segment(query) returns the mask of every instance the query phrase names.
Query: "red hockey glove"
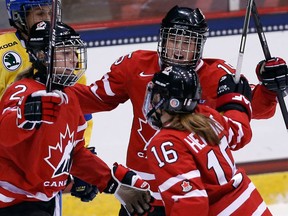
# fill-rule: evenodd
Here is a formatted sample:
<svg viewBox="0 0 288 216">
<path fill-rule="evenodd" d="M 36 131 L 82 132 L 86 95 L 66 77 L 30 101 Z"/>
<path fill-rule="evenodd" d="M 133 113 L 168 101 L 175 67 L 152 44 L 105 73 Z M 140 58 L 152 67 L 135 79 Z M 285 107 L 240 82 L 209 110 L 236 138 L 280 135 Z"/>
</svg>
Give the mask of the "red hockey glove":
<svg viewBox="0 0 288 216">
<path fill-rule="evenodd" d="M 71 195 L 81 199 L 82 202 L 87 202 L 91 201 L 95 198 L 99 191 L 97 187 L 88 183 L 87 183 L 80 179 L 76 177 L 73 177 L 74 181 L 74 183 L 71 189 Z M 89 147 L 88 150 L 95 155 L 96 155 L 96 152 L 94 147 Z"/>
<path fill-rule="evenodd" d="M 278 57 L 274 57 L 267 61 L 263 60 L 264 61 L 259 62 L 256 68 L 256 73 L 259 80 L 262 85 L 266 86 L 266 88 L 272 91 L 284 90 L 287 88 L 288 84 L 288 71 L 286 63 L 283 59 Z"/>
<path fill-rule="evenodd" d="M 63 92 L 59 91 L 55 91 L 47 93 L 44 89 L 33 93 L 27 97 L 19 100 L 17 110 L 17 126 L 24 129 L 29 130 L 33 130 L 31 129 L 38 128 L 42 123 L 53 124 L 56 120 L 60 109 L 60 105 L 67 100 Z"/>
<path fill-rule="evenodd" d="M 251 111 L 252 113 L 251 105 L 250 100 L 251 102 L 252 95 L 250 86 L 247 80 L 244 76 L 241 76 L 238 84 L 235 83 L 233 77 L 229 75 L 224 75 L 220 80 L 218 86 L 217 96 L 218 96 L 216 107 L 216 109 L 220 112 L 224 112 L 228 110 L 238 110 L 242 112 L 246 112 L 248 114 L 249 118 L 250 120 L 251 118 Z"/>
<path fill-rule="evenodd" d="M 136 173 L 122 165 L 115 163 L 112 170 L 112 177 L 107 186 L 104 192 L 114 194 L 115 196 L 121 203 L 126 209 L 128 213 L 133 214 L 143 214 L 151 208 L 149 204 L 151 200 L 150 187 L 148 183 L 140 178 Z"/>
</svg>

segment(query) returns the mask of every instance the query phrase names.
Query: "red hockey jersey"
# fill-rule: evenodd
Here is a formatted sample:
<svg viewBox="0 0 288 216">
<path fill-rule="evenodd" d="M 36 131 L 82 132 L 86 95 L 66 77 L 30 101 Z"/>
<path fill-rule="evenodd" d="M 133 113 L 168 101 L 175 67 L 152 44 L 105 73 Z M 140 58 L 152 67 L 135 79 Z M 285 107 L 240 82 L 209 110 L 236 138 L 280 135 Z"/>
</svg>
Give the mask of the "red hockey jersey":
<svg viewBox="0 0 288 216">
<path fill-rule="evenodd" d="M 212 146 L 208 144 L 205 139 L 192 132 L 169 129 L 163 128 L 151 141 L 148 147 L 147 154 L 148 162 L 152 172 L 156 177 L 156 183 L 163 199 L 166 216 L 221 215 L 225 216 L 230 215 L 272 215 L 255 187 L 243 170 L 237 169 L 229 146 L 239 146 L 241 147 L 249 142 L 252 134 L 247 115 L 238 111 L 229 111 L 223 116 L 216 111 L 206 106 L 199 105 L 196 109 L 195 113 L 200 113 L 214 120 L 222 131 L 219 132 L 220 144 Z"/>
<path fill-rule="evenodd" d="M 160 71 L 158 54 L 154 51 L 148 51 L 140 50 L 121 57 L 111 66 L 110 71 L 97 81 L 90 86 L 76 85 L 73 88 L 79 99 L 81 107 L 84 113 L 90 113 L 110 110 L 125 102 L 130 99 L 133 106 L 133 119 L 129 143 L 127 152 L 126 165 L 137 172 L 143 179 L 148 181 L 159 205 L 162 205 L 161 198 L 153 182 L 155 178 L 154 174 L 148 169 L 146 158 L 146 151 L 149 140 L 154 136 L 156 131 L 150 127 L 143 114 L 142 109 L 147 84 L 156 72 Z M 203 98 L 209 106 L 214 107 L 217 96 L 217 91 L 219 79 L 224 75 L 228 73 L 233 73 L 236 71 L 224 61 L 217 59 L 203 59 L 196 69 L 199 76 L 202 89 Z M 252 103 L 254 118 L 268 118 L 274 114 L 276 105 L 276 95 L 267 91 L 261 86 L 257 86 L 254 90 L 253 95 L 254 95 Z"/>
<path fill-rule="evenodd" d="M 84 147 L 83 134 L 86 127 L 86 122 L 80 108 L 78 99 L 68 86 L 64 91 L 68 99 L 65 104 L 61 104 L 59 115 L 56 122 L 53 124 L 42 123 L 39 129 L 25 130 L 17 127 L 16 122 L 17 114 L 16 109 L 17 103 L 21 97 L 26 97 L 36 91 L 46 89 L 44 85 L 31 79 L 23 79 L 15 83 L 7 89 L 1 100 L 0 107 L 1 116 L 0 119 L 0 181 L 0 208 L 8 206 L 24 201 L 47 201 L 54 197 L 59 191 L 65 188 L 67 181 L 68 175 L 71 174 L 89 183 L 96 185 L 100 191 L 103 191 L 111 177 L 111 172 L 109 168 L 101 159 L 94 155 Z"/>
</svg>

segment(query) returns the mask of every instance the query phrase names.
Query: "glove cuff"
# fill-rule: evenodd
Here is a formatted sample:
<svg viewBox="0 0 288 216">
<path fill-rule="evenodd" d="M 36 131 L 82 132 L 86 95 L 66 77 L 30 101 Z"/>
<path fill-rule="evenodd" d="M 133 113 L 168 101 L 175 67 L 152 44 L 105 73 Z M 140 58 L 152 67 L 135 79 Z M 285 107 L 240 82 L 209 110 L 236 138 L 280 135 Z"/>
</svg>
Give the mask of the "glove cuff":
<svg viewBox="0 0 288 216">
<path fill-rule="evenodd" d="M 237 110 L 242 112 L 246 112 L 249 118 L 250 119 L 251 119 L 252 111 L 251 104 L 249 100 L 243 95 L 238 93 L 229 93 L 221 96 L 217 99 L 216 108 L 216 110 L 220 112 L 224 112 L 228 110 Z"/>
<path fill-rule="evenodd" d="M 139 189 L 141 189 L 146 190 L 150 188 L 149 184 L 141 179 L 139 177 L 136 173 L 120 164 L 114 163 L 113 168 L 111 171 L 111 174 L 112 176 L 108 183 L 106 188 L 104 190 L 105 194 L 106 193 L 114 194 L 115 192 L 121 184 L 124 184 L 129 186 L 136 187 Z"/>
<path fill-rule="evenodd" d="M 117 189 L 120 185 L 121 178 L 122 179 L 123 179 L 125 175 L 125 173 L 117 172 L 116 171 L 119 165 L 116 162 L 115 164 L 114 162 L 113 167 L 111 170 L 111 176 L 112 176 L 108 183 L 106 188 L 104 190 L 105 193 L 114 194 Z"/>
</svg>

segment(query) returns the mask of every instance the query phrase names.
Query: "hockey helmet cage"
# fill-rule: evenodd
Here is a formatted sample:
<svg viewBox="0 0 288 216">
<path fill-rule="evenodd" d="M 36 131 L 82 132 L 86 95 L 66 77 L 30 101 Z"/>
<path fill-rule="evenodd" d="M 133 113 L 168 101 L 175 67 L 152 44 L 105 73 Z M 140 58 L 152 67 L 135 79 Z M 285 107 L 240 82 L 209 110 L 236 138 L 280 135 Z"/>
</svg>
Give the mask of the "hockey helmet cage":
<svg viewBox="0 0 288 216">
<path fill-rule="evenodd" d="M 56 22 L 55 46 L 53 56 L 53 70 L 52 83 L 57 85 L 68 86 L 74 85 L 81 77 L 86 70 L 87 66 L 87 51 L 85 43 L 81 39 L 79 34 L 71 27 L 67 25 L 62 22 Z M 42 21 L 32 26 L 27 45 L 27 50 L 30 56 L 30 60 L 33 64 L 34 68 L 38 70 L 39 73 L 45 74 L 45 80 L 47 76 L 47 69 L 49 62 L 49 49 L 50 27 L 50 22 Z M 55 57 L 60 54 L 66 57 L 63 59 L 59 59 Z M 67 53 L 70 53 L 71 55 L 68 60 Z M 72 62 L 73 60 L 73 64 L 68 64 L 68 62 Z M 45 66 L 45 70 L 43 70 L 43 65 Z"/>
<path fill-rule="evenodd" d="M 191 66 L 195 68 L 199 60 L 202 56 L 204 45 L 207 38 L 208 33 L 209 29 L 207 23 L 203 14 L 201 10 L 197 8 L 193 9 L 185 7 L 181 7 L 175 6 L 169 11 L 163 19 L 161 24 L 160 33 L 157 50 L 162 63 L 165 67 L 171 64 L 183 66 Z"/>
</svg>

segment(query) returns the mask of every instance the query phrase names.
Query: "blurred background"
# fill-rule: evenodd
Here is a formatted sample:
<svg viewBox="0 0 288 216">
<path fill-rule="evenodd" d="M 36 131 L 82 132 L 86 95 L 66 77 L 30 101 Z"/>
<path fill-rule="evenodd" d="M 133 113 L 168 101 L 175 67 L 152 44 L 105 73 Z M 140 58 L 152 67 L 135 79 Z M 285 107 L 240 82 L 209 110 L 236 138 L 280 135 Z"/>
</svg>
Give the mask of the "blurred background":
<svg viewBox="0 0 288 216">
<path fill-rule="evenodd" d="M 221 58 L 235 66 L 237 62 L 238 52 L 246 8 L 248 0 L 106 0 L 62 0 L 62 18 L 64 22 L 70 24 L 80 32 L 82 37 L 88 44 L 88 57 L 87 84 L 100 78 L 109 68 L 112 63 L 121 56 L 138 49 L 156 50 L 160 23 L 165 14 L 175 5 L 201 9 L 206 17 L 209 27 L 209 38 L 205 46 L 204 56 Z M 281 213 L 272 212 L 278 216 L 288 216 L 288 154 L 288 134 L 283 124 L 283 119 L 278 105 L 275 117 L 268 120 L 255 120 L 251 122 L 253 130 L 253 139 L 250 145 L 235 153 L 236 162 L 246 169 L 267 204 L 284 203 L 285 210 Z M 94 123 L 92 137 L 92 143 L 96 148 L 98 155 L 110 166 L 116 161 L 124 164 L 132 119 L 133 112 L 131 102 L 126 102 L 113 111 L 93 114 Z M 288 0 L 255 0 L 272 55 L 281 56 L 288 62 Z M 96 199 L 89 203 L 80 202 L 69 194 L 65 194 L 63 198 L 63 216 L 97 216 L 102 215 L 109 216 L 117 215 L 119 204 L 112 195 L 98 195 Z M 242 71 L 253 84 L 258 82 L 254 69 L 257 63 L 264 58 L 258 38 L 252 20 L 250 22 L 249 32 Z M 9 26 L 5 0 L 0 0 L 0 34 L 9 31 L 15 30 Z M 288 96 L 285 102 L 288 106 Z"/>
<path fill-rule="evenodd" d="M 176 4 L 183 6 L 186 6 L 194 8 L 199 7 L 207 16 L 216 12 L 231 12 L 244 9 L 246 7 L 247 1 L 241 0 L 167 0 L 106 0 L 108 1 L 100 0 L 62 0 L 63 16 L 63 21 L 70 24 L 97 23 L 101 26 L 101 24 L 125 21 L 136 21 L 141 22 L 153 19 L 162 18 L 166 12 Z M 275 8 L 284 7 L 288 7 L 288 0 L 255 0 L 259 9 L 263 8 L 268 9 L 275 10 Z M 0 0 L 0 12 L 2 19 L 0 19 L 0 30 L 6 29 L 10 28 L 6 8 L 5 0 Z"/>
</svg>

